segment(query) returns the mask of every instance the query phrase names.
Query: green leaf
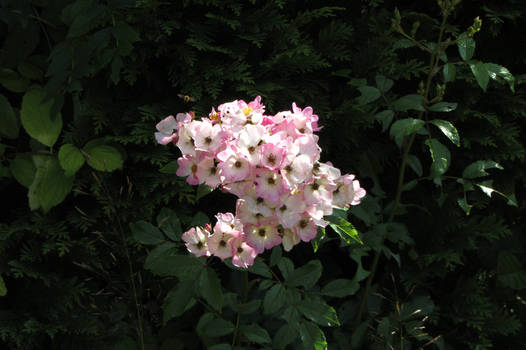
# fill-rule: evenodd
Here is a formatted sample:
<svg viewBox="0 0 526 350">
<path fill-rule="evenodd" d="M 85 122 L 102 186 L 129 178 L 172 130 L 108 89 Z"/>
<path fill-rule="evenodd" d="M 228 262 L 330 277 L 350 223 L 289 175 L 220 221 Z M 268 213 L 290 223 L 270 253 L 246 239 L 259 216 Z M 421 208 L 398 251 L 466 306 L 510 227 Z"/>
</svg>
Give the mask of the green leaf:
<svg viewBox="0 0 526 350">
<path fill-rule="evenodd" d="M 17 68 L 21 75 L 25 77 L 26 78 L 33 80 L 40 80 L 42 79 L 44 75 L 42 70 L 38 67 L 28 62 L 20 62 Z"/>
<path fill-rule="evenodd" d="M 435 119 L 430 121 L 433 125 L 437 126 L 447 138 L 449 138 L 451 142 L 457 146 L 461 146 L 460 145 L 459 135 L 457 130 L 453 125 L 453 124 L 448 121 Z"/>
<path fill-rule="evenodd" d="M 163 235 L 159 229 L 151 224 L 142 220 L 137 222 L 129 224 L 133 237 L 139 242 L 143 244 L 152 245 L 157 245 L 163 243 L 165 240 Z"/>
<path fill-rule="evenodd" d="M 352 224 L 345 219 L 341 217 L 337 217 L 333 215 L 324 217 L 330 223 L 330 227 L 347 243 L 350 244 L 353 240 L 360 243 L 363 243 L 359 236 L 359 234 Z"/>
<path fill-rule="evenodd" d="M 456 74 L 456 69 L 455 65 L 451 63 L 448 63 L 444 65 L 443 69 L 444 81 L 445 83 L 452 82 L 455 80 Z"/>
<path fill-rule="evenodd" d="M 436 139 L 429 139 L 424 142 L 429 148 L 431 155 L 432 159 L 431 172 L 431 177 L 436 177 L 445 173 L 450 165 L 450 153 L 448 149 Z"/>
<path fill-rule="evenodd" d="M 40 205 L 46 214 L 52 207 L 53 207 L 61 203 L 71 191 L 73 181 L 73 177 L 66 176 L 57 159 L 50 157 L 39 170 L 39 177 L 38 182 L 35 175 L 35 179 L 38 183 L 35 189 L 34 189 Z"/>
<path fill-rule="evenodd" d="M 223 344 L 219 344 L 213 345 L 207 348 L 207 350 L 232 350 L 232 346 L 231 345 L 226 343 L 221 343 Z M 181 344 L 180 342 L 179 344 Z M 181 349 L 183 349 L 182 347 Z M 170 350 L 172 350 L 171 348 Z M 176 350 L 175 348 L 174 350 Z"/>
<path fill-rule="evenodd" d="M 317 325 L 311 322 L 302 322 L 299 326 L 300 337 L 305 349 L 324 350 L 328 349 L 327 341 L 323 332 Z"/>
<path fill-rule="evenodd" d="M 163 306 L 163 326 L 172 318 L 181 316 L 186 310 L 193 297 L 194 293 L 194 284 L 190 282 L 186 281 L 180 281 L 176 287 L 172 288 L 165 298 Z"/>
<path fill-rule="evenodd" d="M 423 175 L 423 169 L 422 165 L 420 161 L 415 155 L 409 154 L 407 157 L 407 163 L 412 170 L 420 177 Z"/>
<path fill-rule="evenodd" d="M 266 292 L 263 303 L 263 309 L 265 314 L 271 314 L 276 312 L 284 305 L 286 300 L 285 297 L 285 290 L 282 284 L 276 284 Z"/>
<path fill-rule="evenodd" d="M 284 279 L 285 278 L 286 279 L 294 270 L 294 265 L 292 261 L 288 258 L 287 257 L 283 257 L 278 263 L 278 267 Z"/>
<path fill-rule="evenodd" d="M 526 289 L 526 272 L 520 262 L 515 255 L 510 252 L 506 251 L 501 251 L 498 256 L 497 268 L 497 272 L 498 280 L 505 286 L 517 290 Z"/>
<path fill-rule="evenodd" d="M 466 179 L 471 179 L 486 176 L 490 174 L 485 170 L 494 168 L 502 170 L 505 169 L 501 165 L 493 161 L 489 160 L 479 160 L 469 165 L 465 168 L 463 172 L 462 177 Z"/>
<path fill-rule="evenodd" d="M 347 296 L 354 295 L 359 288 L 359 285 L 357 281 L 346 279 L 337 279 L 328 283 L 322 288 L 321 293 L 328 296 L 341 298 Z"/>
<path fill-rule="evenodd" d="M 273 247 L 272 250 L 270 258 L 270 264 L 269 262 L 270 267 L 272 267 L 276 265 L 280 260 L 282 257 L 282 249 L 280 245 Z"/>
<path fill-rule="evenodd" d="M 240 332 L 251 342 L 261 344 L 270 343 L 271 339 L 267 331 L 263 328 L 256 324 L 252 324 L 248 325 L 240 325 Z"/>
<path fill-rule="evenodd" d="M 365 339 L 365 336 L 367 332 L 369 321 L 363 321 L 359 326 L 354 328 L 352 332 L 350 346 L 351 349 L 358 349 L 362 348 L 363 343 Z"/>
<path fill-rule="evenodd" d="M 202 212 L 198 211 L 193 217 L 190 223 L 191 228 L 192 227 L 199 226 L 203 226 L 208 223 L 209 223 L 209 219 L 207 215 Z"/>
<path fill-rule="evenodd" d="M 81 36 L 87 33 L 92 29 L 96 27 L 99 22 L 100 24 L 100 19 L 105 17 L 106 7 L 92 2 L 90 6 L 86 6 L 83 11 L 82 11 L 75 16 L 70 26 L 67 34 L 67 38 L 73 38 Z"/>
<path fill-rule="evenodd" d="M 314 253 L 316 253 L 321 246 L 327 239 L 326 232 L 324 227 L 318 226 L 317 229 L 317 234 L 315 238 L 310 241 L 311 244 L 313 248 Z"/>
<path fill-rule="evenodd" d="M 285 347 L 294 341 L 298 336 L 298 332 L 297 327 L 294 327 L 287 323 L 280 327 L 274 336 L 273 343 L 273 347 L 276 349 L 285 349 Z"/>
<path fill-rule="evenodd" d="M 122 168 L 123 164 L 123 159 L 121 154 L 115 147 L 108 145 L 103 144 L 101 145 L 94 145 L 88 143 L 83 149 L 86 154 L 87 160 L 88 165 L 89 165 L 96 170 L 103 171 L 111 172 L 117 169 Z"/>
<path fill-rule="evenodd" d="M 30 187 L 34 180 L 36 172 L 36 168 L 31 157 L 27 156 L 18 156 L 11 160 L 9 167 L 11 172 L 17 181 L 26 188 Z"/>
<path fill-rule="evenodd" d="M 272 273 L 271 275 L 270 269 L 263 261 L 262 259 L 258 258 L 257 257 L 254 261 L 253 265 L 248 267 L 248 271 L 255 274 L 265 277 L 270 278 L 272 278 Z"/>
<path fill-rule="evenodd" d="M 489 80 L 489 73 L 484 63 L 479 61 L 474 61 L 469 64 L 477 82 L 484 92 L 486 91 Z"/>
<path fill-rule="evenodd" d="M 390 125 L 394 117 L 394 112 L 390 110 L 385 110 L 383 111 L 378 113 L 373 117 L 377 120 L 381 122 L 382 126 L 382 132 L 386 131 Z"/>
<path fill-rule="evenodd" d="M 429 111 L 436 112 L 450 112 L 456 109 L 457 107 L 457 103 L 445 102 L 439 102 L 429 107 Z"/>
<path fill-rule="evenodd" d="M 121 336 L 116 342 L 111 345 L 112 346 L 105 349 L 118 350 L 138 350 L 137 345 L 135 341 L 131 338 L 127 336 Z"/>
<path fill-rule="evenodd" d="M 316 323 L 322 326 L 326 326 L 331 327 L 340 325 L 337 315 L 336 311 L 330 306 L 321 300 L 310 299 L 306 299 L 297 306 L 299 311 L 307 318 Z"/>
<path fill-rule="evenodd" d="M 412 134 L 419 131 L 425 124 L 423 120 L 411 118 L 406 118 L 395 121 L 392 125 L 390 129 L 390 134 L 394 139 L 396 144 L 401 148 L 403 138 Z"/>
<path fill-rule="evenodd" d="M 357 98 L 357 101 L 359 105 L 364 105 L 368 103 L 372 102 L 378 99 L 381 95 L 380 91 L 376 88 L 371 86 L 363 86 L 358 88 L 361 94 L 361 96 Z"/>
<path fill-rule="evenodd" d="M 166 235 L 166 236 L 175 241 L 180 240 L 182 235 L 182 230 L 180 221 L 174 211 L 168 208 L 162 208 L 159 213 L 157 217 L 157 222 L 158 226 Z"/>
<path fill-rule="evenodd" d="M 400 305 L 400 309 L 399 316 L 400 320 L 406 320 L 414 318 L 422 319 L 424 316 L 428 316 L 434 310 L 435 306 L 432 300 L 427 296 L 415 296 L 410 302 Z"/>
<path fill-rule="evenodd" d="M 210 322 L 214 321 L 214 314 L 211 313 L 211 312 L 207 312 L 203 314 L 202 314 L 196 326 L 196 332 L 200 335 L 204 334 L 206 327 Z"/>
<path fill-rule="evenodd" d="M 393 80 L 389 79 L 382 75 L 377 75 L 375 81 L 376 79 L 376 84 L 379 90 L 383 93 L 388 92 L 392 87 L 394 83 Z"/>
<path fill-rule="evenodd" d="M 178 164 L 175 160 L 168 163 L 159 169 L 159 173 L 160 172 L 164 174 L 176 174 L 178 168 Z"/>
<path fill-rule="evenodd" d="M 140 39 L 139 35 L 130 25 L 123 21 L 119 21 L 113 26 L 112 31 L 112 33 L 117 40 L 132 42 L 136 42 Z"/>
<path fill-rule="evenodd" d="M 198 184 L 196 195 L 196 200 L 198 200 L 205 196 L 214 191 L 214 188 L 211 187 L 205 184 L 200 184 L 199 186 Z"/>
<path fill-rule="evenodd" d="M 488 184 L 474 184 L 477 186 L 489 197 L 491 198 L 491 194 L 496 191 L 495 190 L 487 185 Z"/>
<path fill-rule="evenodd" d="M 121 74 L 121 70 L 124 66 L 124 62 L 120 56 L 115 56 L 111 64 L 111 69 L 110 80 L 116 85 L 119 83 Z"/>
<path fill-rule="evenodd" d="M 25 92 L 30 84 L 29 80 L 21 76 L 16 72 L 11 69 L 7 68 L 0 68 L 0 84 L 4 86 L 7 89 L 13 92 L 20 93 Z M 4 48 L 5 50 L 5 45 Z"/>
<path fill-rule="evenodd" d="M 4 95 L 0 94 L 0 135 L 7 138 L 14 139 L 18 137 L 19 131 L 19 122 L 17 117 L 8 100 Z"/>
<path fill-rule="evenodd" d="M 195 280 L 198 275 L 203 268 L 204 262 L 203 260 L 187 254 L 179 255 L 175 244 L 167 241 L 150 252 L 146 259 L 144 267 L 159 276 L 175 276 L 182 280 Z"/>
<path fill-rule="evenodd" d="M 234 324 L 232 322 L 221 319 L 212 319 L 204 324 L 202 330 L 203 334 L 210 337 L 218 337 L 223 336 L 229 334 L 233 332 L 235 328 Z"/>
<path fill-rule="evenodd" d="M 215 272 L 212 268 L 206 267 L 201 273 L 199 280 L 199 290 L 201 294 L 206 301 L 211 306 L 216 310 L 220 312 L 223 305 L 223 295 L 220 281 Z"/>
<path fill-rule="evenodd" d="M 468 215 L 470 214 L 470 210 L 474 206 L 467 203 L 466 199 L 462 198 L 457 199 L 457 201 L 458 204 L 464 212 Z"/>
<path fill-rule="evenodd" d="M 254 313 L 259 310 L 260 307 L 262 303 L 262 299 L 254 299 L 250 301 L 242 304 L 237 304 L 237 309 L 240 314 L 250 314 Z"/>
<path fill-rule="evenodd" d="M 473 57 L 475 50 L 476 44 L 474 39 L 464 36 L 458 40 L 457 43 L 459 53 L 463 61 L 467 61 L 471 59 Z"/>
<path fill-rule="evenodd" d="M 393 103 L 393 108 L 397 111 L 405 112 L 409 110 L 425 111 L 424 104 L 424 100 L 422 96 L 418 94 L 412 94 L 401 97 Z"/>
<path fill-rule="evenodd" d="M 35 88 L 30 90 L 24 95 L 20 112 L 22 125 L 29 135 L 43 144 L 50 147 L 54 145 L 58 138 L 62 129 L 62 116 L 60 112 L 56 113 L 52 113 L 55 101 L 51 99 L 44 101 L 44 92 L 40 89 Z"/>
<path fill-rule="evenodd" d="M 510 73 L 508 69 L 502 66 L 496 64 L 490 63 L 485 63 L 485 65 L 488 71 L 489 77 L 493 80 L 500 82 L 500 78 L 504 79 L 508 84 L 510 86 L 510 90 L 515 93 L 515 89 L 514 86 L 515 80 L 514 76 Z"/>
<path fill-rule="evenodd" d="M 0 274 L 0 296 L 4 296 L 7 295 L 7 288 L 4 280 L 2 276 Z"/>
<path fill-rule="evenodd" d="M 320 277 L 322 272 L 322 266 L 319 260 L 313 260 L 292 272 L 285 281 L 286 284 L 293 287 L 303 286 L 307 289 L 313 287 Z"/>
<path fill-rule="evenodd" d="M 58 154 L 58 158 L 61 166 L 64 170 L 67 176 L 73 176 L 84 164 L 85 160 L 82 154 L 79 149 L 75 146 L 71 144 L 65 144 L 61 146 Z"/>
</svg>

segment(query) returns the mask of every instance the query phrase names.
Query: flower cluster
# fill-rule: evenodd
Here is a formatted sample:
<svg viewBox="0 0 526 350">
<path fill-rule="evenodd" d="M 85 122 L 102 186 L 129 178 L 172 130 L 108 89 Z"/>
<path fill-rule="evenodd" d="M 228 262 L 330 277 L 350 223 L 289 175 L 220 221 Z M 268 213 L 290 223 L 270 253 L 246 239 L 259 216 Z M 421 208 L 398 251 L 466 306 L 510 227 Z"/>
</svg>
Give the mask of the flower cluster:
<svg viewBox="0 0 526 350">
<path fill-rule="evenodd" d="M 216 256 L 223 260 L 231 257 L 234 265 L 245 268 L 253 264 L 254 258 L 265 250 L 281 244 L 287 252 L 301 240 L 307 242 L 317 236 L 317 226 L 325 227 L 328 223 L 322 218 L 332 214 L 333 208 L 358 204 L 366 192 L 352 174 L 343 174 L 329 162 L 319 162 L 321 149 L 318 145 L 318 136 L 313 133 L 320 129 L 317 124 L 318 118 L 310 106 L 302 109 L 292 103 L 292 111 L 279 112 L 275 115 L 264 115 L 264 107 L 259 96 L 250 103 L 239 100 L 223 104 L 206 116 L 197 121 L 191 113 L 180 113 L 175 117 L 169 116 L 157 124 L 156 140 L 161 144 L 175 143 L 183 154 L 177 161 L 179 166 L 177 175 L 186 177 L 186 181 L 191 185 L 205 184 L 213 188 L 219 187 L 237 196 L 236 213 L 218 213 L 216 226 L 195 227 L 184 233 L 182 237 L 189 251 L 197 256 Z"/>
</svg>

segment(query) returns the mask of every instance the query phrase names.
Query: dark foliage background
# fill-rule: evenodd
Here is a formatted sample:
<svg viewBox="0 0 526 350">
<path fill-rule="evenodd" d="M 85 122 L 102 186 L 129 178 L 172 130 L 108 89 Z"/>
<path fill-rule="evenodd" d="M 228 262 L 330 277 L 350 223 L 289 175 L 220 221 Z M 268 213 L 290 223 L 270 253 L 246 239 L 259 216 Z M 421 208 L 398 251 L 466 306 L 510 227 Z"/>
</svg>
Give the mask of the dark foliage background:
<svg viewBox="0 0 526 350">
<path fill-rule="evenodd" d="M 414 38 L 425 43 L 436 42 L 442 15 L 436 1 L 300 1 L 0 0 L 0 110 L 0 187 L 2 195 L 0 218 L 0 275 L 8 293 L 0 297 L 0 344 L 7 349 L 230 349 L 273 348 L 358 349 L 518 349 L 523 347 L 526 315 L 525 193 L 524 186 L 526 151 L 523 140 L 526 112 L 524 77 L 526 9 L 521 0 L 461 1 L 448 19 L 444 35 L 454 38 L 468 29 L 479 15 L 483 27 L 476 35 L 475 59 L 504 66 L 515 76 L 514 89 L 492 80 L 484 92 L 454 45 L 446 50 L 450 62 L 459 62 L 455 81 L 448 83 L 442 99 L 459 104 L 446 118 L 459 130 L 461 147 L 455 147 L 435 129 L 433 136 L 449 147 L 451 164 L 439 186 L 427 174 L 432 161 L 425 142 L 414 142 L 410 153 L 418 158 L 424 174 L 407 169 L 405 181 L 418 180 L 404 191 L 391 219 L 403 153 L 374 115 L 391 107 L 399 97 L 418 93 L 420 83 L 429 75 L 429 55 L 391 27 L 395 7 L 401 12 L 404 31 L 409 33 L 418 21 Z M 173 173 L 176 148 L 157 145 L 153 137 L 155 124 L 167 115 L 194 109 L 200 116 L 219 104 L 236 99 L 251 100 L 259 94 L 270 113 L 288 109 L 293 101 L 303 107 L 310 105 L 320 117 L 322 159 L 358 176 L 369 197 L 349 215 L 365 243 L 344 242 L 329 228 L 317 251 L 305 242 L 289 253 L 268 252 L 248 275 L 213 260 L 204 268 L 187 256 L 176 236 L 193 224 L 209 221 L 215 213 L 233 210 L 233 198 L 217 191 L 204 196 Z M 160 226 L 168 217 L 176 228 L 163 231 L 173 241 L 161 245 L 179 253 L 153 263 L 159 248 L 134 239 L 130 224 L 144 221 Z M 491 159 L 505 168 L 489 170 L 493 187 L 508 197 L 468 190 L 456 181 L 470 163 Z M 81 154 L 82 164 L 73 176 L 65 176 L 59 165 L 64 144 Z M 364 101 L 364 86 L 376 86 L 378 74 L 394 81 L 394 86 L 376 101 Z M 48 108 L 22 126 L 29 103 L 28 91 L 39 91 Z M 311 303 L 337 312 L 338 327 L 327 327 L 328 314 L 312 316 L 295 307 Z M 61 119 L 55 141 L 34 135 Z M 335 294 L 328 293 L 327 285 L 339 278 L 354 282 Z M 294 285 L 288 277 L 294 267 L 307 278 Z M 100 151 L 114 163 L 112 170 L 95 161 Z M 468 216 L 457 203 L 460 197 L 473 206 Z M 395 120 L 417 115 L 410 110 L 396 113 Z M 221 300 L 202 292 L 203 286 L 211 288 Z M 269 294 L 273 285 L 284 289 L 280 295 Z M 436 83 L 444 85 L 442 74 L 435 75 Z M 367 287 L 370 270 L 376 270 Z"/>
</svg>

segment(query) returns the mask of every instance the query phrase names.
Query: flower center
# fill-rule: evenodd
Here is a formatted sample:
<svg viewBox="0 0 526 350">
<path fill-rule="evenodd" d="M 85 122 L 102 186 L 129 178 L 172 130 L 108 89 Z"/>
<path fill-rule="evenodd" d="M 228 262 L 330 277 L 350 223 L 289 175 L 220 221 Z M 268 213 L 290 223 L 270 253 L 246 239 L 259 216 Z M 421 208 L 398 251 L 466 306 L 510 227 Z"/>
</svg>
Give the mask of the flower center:
<svg viewBox="0 0 526 350">
<path fill-rule="evenodd" d="M 251 155 L 252 154 L 254 153 L 256 148 L 254 146 L 250 146 L 249 148 L 248 146 L 248 151 Z"/>
<path fill-rule="evenodd" d="M 234 163 L 234 167 L 239 168 L 243 167 L 242 166 L 242 165 L 241 161 L 238 160 Z"/>
<path fill-rule="evenodd" d="M 256 200 L 257 204 L 261 204 L 265 201 L 264 200 L 262 197 L 258 197 Z"/>
<path fill-rule="evenodd" d="M 204 139 L 204 140 L 207 145 L 211 144 L 212 140 L 213 139 L 209 136 Z"/>
<path fill-rule="evenodd" d="M 191 172 L 194 173 L 197 171 L 197 165 L 195 164 L 194 163 L 191 167 Z"/>
<path fill-rule="evenodd" d="M 223 240 L 222 239 L 219 243 L 219 244 L 221 247 L 225 247 L 226 246 L 226 242 Z"/>
<path fill-rule="evenodd" d="M 261 237 L 264 237 L 266 233 L 266 230 L 262 228 L 261 227 L 258 231 L 258 235 Z"/>
<path fill-rule="evenodd" d="M 275 179 L 273 177 L 269 177 L 268 179 L 267 177 L 267 183 L 270 185 L 274 185 L 275 183 Z"/>
<path fill-rule="evenodd" d="M 274 154 L 270 154 L 267 158 L 267 160 L 268 164 L 273 165 L 276 163 L 276 158 Z"/>
<path fill-rule="evenodd" d="M 243 252 L 243 248 L 239 247 L 237 249 L 237 253 L 239 254 Z"/>
<path fill-rule="evenodd" d="M 308 224 L 307 220 L 303 219 L 299 222 L 299 227 L 302 229 L 306 228 Z"/>
</svg>

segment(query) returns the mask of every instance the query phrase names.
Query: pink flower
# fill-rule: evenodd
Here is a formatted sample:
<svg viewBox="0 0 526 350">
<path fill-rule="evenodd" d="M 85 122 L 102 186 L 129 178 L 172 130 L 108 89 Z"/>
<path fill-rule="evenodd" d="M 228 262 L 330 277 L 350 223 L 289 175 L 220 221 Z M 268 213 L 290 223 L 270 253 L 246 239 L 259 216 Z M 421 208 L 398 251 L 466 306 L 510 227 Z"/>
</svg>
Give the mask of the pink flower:
<svg viewBox="0 0 526 350">
<path fill-rule="evenodd" d="M 198 158 L 188 155 L 178 158 L 177 161 L 179 167 L 175 173 L 179 176 L 188 176 L 186 180 L 189 184 L 197 185 L 201 182 L 197 176 L 198 166 Z"/>
<path fill-rule="evenodd" d="M 156 126 L 157 132 L 154 134 L 156 139 L 159 144 L 165 145 L 171 142 L 177 138 L 177 134 L 176 132 L 178 124 L 174 117 L 171 115 L 160 121 Z"/>
<path fill-rule="evenodd" d="M 261 165 L 271 170 L 279 169 L 283 161 L 284 157 L 286 153 L 285 149 L 279 147 L 272 143 L 267 143 L 263 145 L 262 144 L 261 148 L 261 156 L 260 161 Z"/>
<path fill-rule="evenodd" d="M 195 126 L 196 128 L 195 120 L 187 124 L 180 124 L 179 129 L 179 137 L 177 143 L 178 148 L 180 149 L 183 155 L 195 155 L 196 152 L 194 140 L 195 134 Z"/>
<path fill-rule="evenodd" d="M 221 182 L 220 169 L 218 168 L 214 158 L 210 157 L 204 157 L 197 165 L 197 169 L 195 175 L 200 183 L 204 183 L 209 186 L 213 188 L 217 187 Z"/>
<path fill-rule="evenodd" d="M 198 257 L 203 256 L 210 256 L 210 252 L 208 251 L 207 240 L 210 234 L 210 232 L 203 229 L 199 227 L 195 227 L 186 232 L 182 235 L 182 239 L 186 242 L 186 246 L 189 252 L 193 254 Z"/>
<path fill-rule="evenodd" d="M 254 166 L 259 164 L 260 160 L 260 144 L 262 141 L 263 137 L 267 131 L 264 126 L 258 125 L 253 125 L 248 124 L 244 128 L 239 134 L 237 146 L 238 152 L 248 160 L 250 164 Z"/>
<path fill-rule="evenodd" d="M 282 234 L 282 243 L 284 250 L 288 252 L 289 251 L 291 250 L 293 246 L 297 245 L 301 240 L 300 238 L 293 229 L 286 228 L 282 228 L 281 231 L 282 231 L 281 236 Z M 280 230 L 279 227 L 278 230 Z"/>
<path fill-rule="evenodd" d="M 318 226 L 325 227 L 328 223 L 323 217 L 332 214 L 333 206 L 343 207 L 358 204 L 366 193 L 352 174 L 341 175 L 341 171 L 330 163 L 319 163 L 321 149 L 318 144 L 319 137 L 312 133 L 320 129 L 317 125 L 318 117 L 309 106 L 301 110 L 294 102 L 291 111 L 280 112 L 273 116 L 264 115 L 265 108 L 259 96 L 249 103 L 239 100 L 222 104 L 206 117 L 194 121 L 194 115 L 188 113 L 169 116 L 157 124 L 156 140 L 161 144 L 176 143 L 182 153 L 182 157 L 178 158 L 177 176 L 187 176 L 186 181 L 192 185 L 204 183 L 212 187 L 219 187 L 224 192 L 230 192 L 238 197 L 235 216 L 231 213 L 219 213 L 212 234 L 210 225 L 200 228 L 193 228 L 183 234 L 187 249 L 197 256 L 214 255 L 223 260 L 232 256 L 233 265 L 245 268 L 252 265 L 257 254 L 281 243 L 287 252 L 302 240 L 309 241 L 316 237 Z"/>
<path fill-rule="evenodd" d="M 236 203 L 236 216 L 244 225 L 248 224 L 259 225 L 263 224 L 271 218 L 258 211 L 253 211 L 249 206 L 246 200 L 242 199 L 238 199 Z"/>
<path fill-rule="evenodd" d="M 245 179 L 250 176 L 251 171 L 251 167 L 248 161 L 239 154 L 232 146 L 228 146 L 224 151 L 218 153 L 217 158 L 221 161 L 218 166 L 221 170 L 222 174 L 225 178 L 225 182 L 234 182 L 241 181 Z"/>
<path fill-rule="evenodd" d="M 316 237 L 317 233 L 317 227 L 314 222 L 312 218 L 308 216 L 303 216 L 296 224 L 294 228 L 294 229 L 296 233 L 303 241 L 307 242 L 311 240 Z"/>
<path fill-rule="evenodd" d="M 285 190 L 284 183 L 283 179 L 279 173 L 262 168 L 256 170 L 256 191 L 257 195 L 270 201 L 277 202 L 280 196 Z"/>
<path fill-rule="evenodd" d="M 281 243 L 282 239 L 279 235 L 275 225 L 261 225 L 257 226 L 248 224 L 244 226 L 244 230 L 247 244 L 255 249 L 258 254 L 260 254 L 266 249 L 270 249 L 275 246 Z"/>
<path fill-rule="evenodd" d="M 302 215 L 305 211 L 306 207 L 305 203 L 301 194 L 297 193 L 297 194 L 287 195 L 281 196 L 281 204 L 276 208 L 275 212 L 279 222 L 283 227 L 287 228 L 291 228 L 301 219 Z"/>
<path fill-rule="evenodd" d="M 232 239 L 231 243 L 232 245 L 232 265 L 242 268 L 247 268 L 253 264 L 254 260 L 257 255 L 257 253 L 254 248 L 250 247 L 244 240 L 245 239 L 241 237 L 237 237 Z"/>
<path fill-rule="evenodd" d="M 298 188 L 298 186 L 308 180 L 312 175 L 312 171 L 313 165 L 309 156 L 302 154 L 292 159 L 292 161 L 281 169 L 280 172 L 287 184 L 288 188 L 292 190 Z"/>
<path fill-rule="evenodd" d="M 223 140 L 223 134 L 220 125 L 216 124 L 214 126 L 211 122 L 204 121 L 200 122 L 196 122 L 196 129 L 194 139 L 194 145 L 196 150 L 209 151 L 214 154 L 221 145 Z"/>
</svg>

